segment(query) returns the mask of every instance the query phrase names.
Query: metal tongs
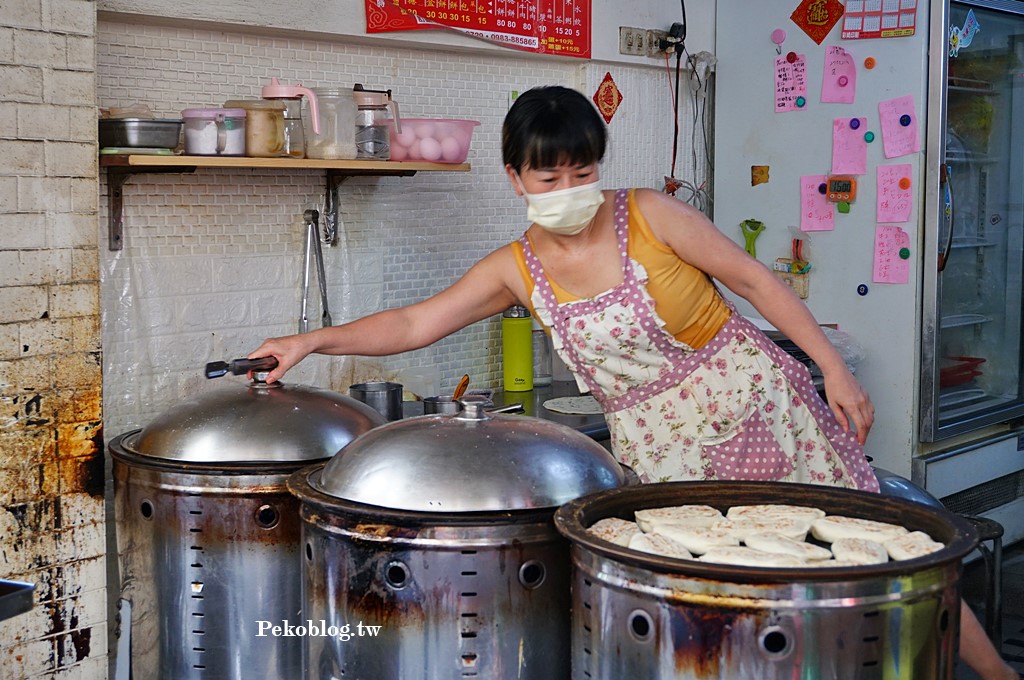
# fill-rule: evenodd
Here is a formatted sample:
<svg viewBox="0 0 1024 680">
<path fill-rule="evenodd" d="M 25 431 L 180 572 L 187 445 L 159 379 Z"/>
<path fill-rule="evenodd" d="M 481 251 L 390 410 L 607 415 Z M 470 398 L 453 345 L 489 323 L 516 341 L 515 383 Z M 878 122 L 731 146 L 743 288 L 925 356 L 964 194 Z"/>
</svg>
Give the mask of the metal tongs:
<svg viewBox="0 0 1024 680">
<path fill-rule="evenodd" d="M 333 325 L 329 310 L 326 279 L 319 230 L 319 212 L 313 209 L 304 211 L 304 218 L 306 225 L 306 236 L 304 260 L 304 273 L 300 316 L 298 332 L 304 333 L 309 331 L 308 305 L 311 271 L 314 264 L 317 270 L 317 277 L 321 301 L 322 319 L 322 326 L 327 327 Z"/>
</svg>

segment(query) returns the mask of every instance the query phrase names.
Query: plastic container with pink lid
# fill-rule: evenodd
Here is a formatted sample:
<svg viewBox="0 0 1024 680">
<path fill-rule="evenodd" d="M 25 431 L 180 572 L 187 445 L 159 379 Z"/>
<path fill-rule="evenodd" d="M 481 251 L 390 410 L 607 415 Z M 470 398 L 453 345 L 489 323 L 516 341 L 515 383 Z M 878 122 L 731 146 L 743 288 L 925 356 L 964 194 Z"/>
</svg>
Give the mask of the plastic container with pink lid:
<svg viewBox="0 0 1024 680">
<path fill-rule="evenodd" d="M 184 150 L 186 155 L 231 156 L 244 156 L 246 149 L 246 110 L 239 108 L 190 108 L 182 111 L 181 115 L 184 122 Z"/>
</svg>

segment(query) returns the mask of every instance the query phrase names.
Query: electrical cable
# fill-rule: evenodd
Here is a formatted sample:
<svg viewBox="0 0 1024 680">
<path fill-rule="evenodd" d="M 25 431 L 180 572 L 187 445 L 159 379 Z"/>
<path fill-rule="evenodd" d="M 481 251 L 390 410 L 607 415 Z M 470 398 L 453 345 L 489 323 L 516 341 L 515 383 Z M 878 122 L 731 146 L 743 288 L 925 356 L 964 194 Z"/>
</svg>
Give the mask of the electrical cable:
<svg viewBox="0 0 1024 680">
<path fill-rule="evenodd" d="M 687 60 L 693 67 L 692 74 L 697 84 L 696 93 L 705 90 L 704 96 L 694 98 L 693 117 L 691 131 L 691 155 L 693 163 L 693 176 L 697 177 L 699 173 L 699 160 L 697 152 L 697 144 L 698 138 L 697 131 L 699 127 L 703 144 L 703 156 L 706 174 L 713 173 L 713 162 L 710 155 L 710 145 L 708 140 L 707 119 L 707 97 L 708 93 L 705 87 L 710 85 L 710 81 L 702 81 L 700 75 L 700 61 L 692 55 L 686 52 Z M 707 179 L 698 187 L 688 187 L 696 198 L 696 202 L 688 201 L 695 205 L 699 205 L 705 213 L 713 202 L 707 189 Z"/>
<path fill-rule="evenodd" d="M 685 49 L 686 25 L 685 0 L 680 0 L 682 22 L 672 26 L 669 38 L 661 44 L 665 52 L 666 66 L 673 117 L 673 132 L 670 175 L 665 178 L 665 192 L 675 196 L 680 189 L 685 189 L 688 195 L 679 198 L 707 213 L 711 203 L 706 180 L 699 186 L 690 181 L 677 179 L 675 175 L 678 158 L 679 128 L 679 120 L 681 100 L 679 83 L 682 69 L 681 63 L 684 55 L 691 66 L 697 83 L 696 93 L 704 88 L 698 69 L 699 63 Z M 693 102 L 693 118 L 691 122 L 690 142 L 693 178 L 698 176 L 699 159 L 697 154 L 698 126 L 701 128 L 704 154 L 706 158 L 709 148 L 706 121 L 706 101 L 701 101 L 704 97 L 695 96 Z M 675 72 L 673 75 L 669 57 L 669 52 L 675 52 L 676 57 Z"/>
<path fill-rule="evenodd" d="M 680 100 L 679 91 L 679 85 L 681 66 L 682 52 L 677 50 L 676 57 L 673 103 L 673 129 L 672 156 L 670 172 L 670 177 L 675 177 L 675 173 L 677 157 L 679 126 L 679 104 Z"/>
</svg>

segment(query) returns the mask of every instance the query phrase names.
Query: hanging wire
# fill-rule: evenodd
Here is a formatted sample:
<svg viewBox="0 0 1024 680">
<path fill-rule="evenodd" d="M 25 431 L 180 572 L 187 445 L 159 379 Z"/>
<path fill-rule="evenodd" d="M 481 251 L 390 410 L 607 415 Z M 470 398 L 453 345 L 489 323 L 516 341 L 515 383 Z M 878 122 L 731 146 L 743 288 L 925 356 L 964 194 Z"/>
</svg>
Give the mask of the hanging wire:
<svg viewBox="0 0 1024 680">
<path fill-rule="evenodd" d="M 670 174 L 665 177 L 664 191 L 675 197 L 680 189 L 685 191 L 686 195 L 677 197 L 707 213 L 710 207 L 711 201 L 707 188 L 707 179 L 698 186 L 694 183 L 699 175 L 700 160 L 697 153 L 698 127 L 701 128 L 704 156 L 710 166 L 710 159 L 707 159 L 709 149 L 706 120 L 706 102 L 701 101 L 702 97 L 694 96 L 690 140 L 693 181 L 675 178 L 676 172 L 680 126 L 679 122 L 681 98 L 680 93 L 680 83 L 682 68 L 682 60 L 685 55 L 692 68 L 697 82 L 697 93 L 705 87 L 697 70 L 697 62 L 685 49 L 686 21 L 685 0 L 681 0 L 682 23 L 674 25 L 670 43 L 676 56 L 674 74 L 667 50 L 665 55 L 667 75 L 673 119 L 673 133 Z"/>
<path fill-rule="evenodd" d="M 670 177 L 675 177 L 675 171 L 677 158 L 679 127 L 679 76 L 681 68 L 681 52 L 676 52 L 676 64 L 675 68 L 674 85 L 673 82 L 673 76 L 668 53 L 665 54 L 666 64 L 666 70 L 669 81 L 669 88 L 671 105 L 673 116 L 673 135 L 671 161 L 670 172 Z"/>
</svg>

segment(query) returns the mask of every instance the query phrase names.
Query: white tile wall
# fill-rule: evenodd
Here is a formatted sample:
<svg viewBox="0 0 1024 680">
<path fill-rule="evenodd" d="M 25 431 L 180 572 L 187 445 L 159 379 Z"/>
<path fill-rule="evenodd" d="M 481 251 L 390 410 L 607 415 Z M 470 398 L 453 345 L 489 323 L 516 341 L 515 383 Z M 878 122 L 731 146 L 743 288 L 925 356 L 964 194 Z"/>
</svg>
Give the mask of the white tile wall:
<svg viewBox="0 0 1024 680">
<path fill-rule="evenodd" d="M 421 173 L 407 178 L 369 177 L 349 179 L 340 186 L 341 239 L 325 252 L 331 310 L 335 324 L 387 307 L 412 303 L 447 286 L 482 255 L 518 237 L 525 225 L 525 208 L 509 186 L 500 162 L 500 129 L 511 91 L 549 83 L 576 87 L 590 96 L 609 69 L 625 98 L 610 126 L 611 147 L 602 171 L 604 186 L 661 186 L 670 166 L 672 134 L 670 83 L 666 70 L 537 57 L 512 51 L 500 56 L 377 47 L 341 42 L 101 21 L 98 28 L 97 90 L 100 107 L 146 102 L 160 115 L 175 116 L 185 107 L 219 105 L 231 98 L 258 98 L 261 86 L 274 76 L 287 83 L 348 87 L 357 81 L 374 88 L 392 88 L 403 116 L 478 119 L 469 156 L 471 173 Z M 194 174 L 135 175 L 125 186 L 125 249 L 111 253 L 101 244 L 103 293 L 104 409 L 107 437 L 141 425 L 188 393 L 224 385 L 201 378 L 204 362 L 243 356 L 265 337 L 295 332 L 298 323 L 304 230 L 302 211 L 323 205 L 324 174 L 304 171 L 200 170 Z M 500 325 L 491 318 L 425 349 L 364 364 L 399 378 L 402 370 L 436 366 L 442 389 L 450 389 L 462 373 L 471 373 L 474 388 L 500 383 Z M 289 380 L 344 391 L 354 376 L 365 377 L 350 359 L 311 357 L 290 372 Z M 680 134 L 679 158 L 690 158 L 689 134 Z M 691 120 L 690 98 L 684 89 L 681 125 Z M 101 177 L 100 209 L 103 221 L 107 213 L 105 177 Z M 703 181 L 677 166 L 676 176 Z M 313 328 L 320 315 L 314 298 Z"/>
</svg>

